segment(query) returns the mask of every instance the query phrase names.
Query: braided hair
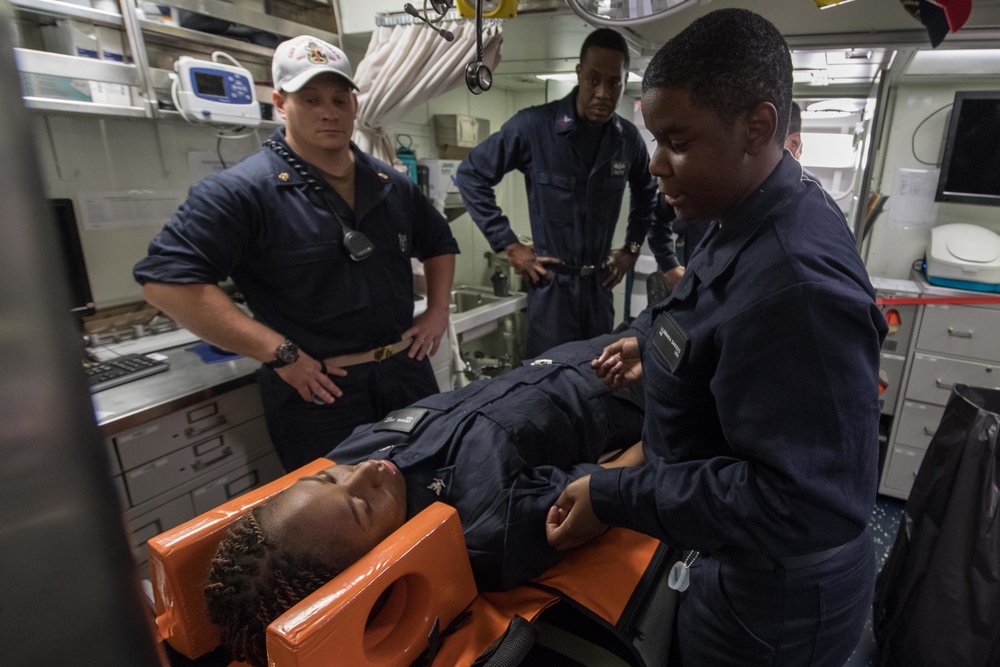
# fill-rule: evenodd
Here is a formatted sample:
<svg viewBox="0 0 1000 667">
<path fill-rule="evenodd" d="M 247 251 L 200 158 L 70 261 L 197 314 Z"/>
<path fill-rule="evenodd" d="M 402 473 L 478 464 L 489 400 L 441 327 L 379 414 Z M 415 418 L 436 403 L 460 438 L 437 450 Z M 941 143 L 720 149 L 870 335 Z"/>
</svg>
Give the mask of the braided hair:
<svg viewBox="0 0 1000 667">
<path fill-rule="evenodd" d="M 316 556 L 295 552 L 268 539 L 266 534 L 267 504 L 250 511 L 232 525 L 215 552 L 204 590 L 210 619 L 220 627 L 222 645 L 228 648 L 233 659 L 247 662 L 255 667 L 267 667 L 266 629 L 272 621 L 341 572 L 348 563 L 341 564 L 325 562 Z"/>
</svg>

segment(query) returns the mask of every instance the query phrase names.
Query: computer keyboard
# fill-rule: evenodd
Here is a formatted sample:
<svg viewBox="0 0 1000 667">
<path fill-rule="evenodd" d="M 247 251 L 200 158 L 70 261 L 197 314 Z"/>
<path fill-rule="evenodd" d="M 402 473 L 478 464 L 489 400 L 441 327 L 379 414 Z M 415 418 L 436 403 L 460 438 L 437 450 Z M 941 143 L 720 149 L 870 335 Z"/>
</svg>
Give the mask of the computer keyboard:
<svg viewBox="0 0 1000 667">
<path fill-rule="evenodd" d="M 164 361 L 154 359 L 138 354 L 132 354 L 97 362 L 84 362 L 84 368 L 87 378 L 90 392 L 94 393 L 168 370 L 170 365 Z"/>
<path fill-rule="evenodd" d="M 199 337 L 186 329 L 177 329 L 167 332 L 149 335 L 116 343 L 103 344 L 87 349 L 91 356 L 100 361 L 106 361 L 131 355 L 143 355 L 199 341 Z"/>
</svg>

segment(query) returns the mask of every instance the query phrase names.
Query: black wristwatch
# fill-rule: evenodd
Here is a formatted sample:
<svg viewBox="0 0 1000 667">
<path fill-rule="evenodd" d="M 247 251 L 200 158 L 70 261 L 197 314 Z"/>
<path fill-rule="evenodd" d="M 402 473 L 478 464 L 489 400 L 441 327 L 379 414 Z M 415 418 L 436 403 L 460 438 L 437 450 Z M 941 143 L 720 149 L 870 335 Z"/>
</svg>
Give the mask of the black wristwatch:
<svg viewBox="0 0 1000 667">
<path fill-rule="evenodd" d="M 291 340 L 287 339 L 277 347 L 275 351 L 275 360 L 264 364 L 273 369 L 281 368 L 294 363 L 298 360 L 299 356 L 298 348 Z"/>
<path fill-rule="evenodd" d="M 630 242 L 625 245 L 624 249 L 631 255 L 638 255 L 640 251 L 641 247 L 638 243 L 634 242 Z"/>
</svg>

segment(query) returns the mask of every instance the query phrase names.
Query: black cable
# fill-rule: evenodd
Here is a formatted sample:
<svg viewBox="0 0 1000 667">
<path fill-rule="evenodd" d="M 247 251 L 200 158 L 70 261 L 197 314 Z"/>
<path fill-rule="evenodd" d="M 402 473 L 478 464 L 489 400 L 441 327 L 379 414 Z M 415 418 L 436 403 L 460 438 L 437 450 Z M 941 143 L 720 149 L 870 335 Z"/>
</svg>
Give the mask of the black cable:
<svg viewBox="0 0 1000 667">
<path fill-rule="evenodd" d="M 917 161 L 922 164 L 932 166 L 939 166 L 939 163 L 935 162 L 927 162 L 921 159 L 916 155 L 915 146 L 915 137 L 920 128 L 931 118 L 940 112 L 953 106 L 953 104 L 948 104 L 936 110 L 923 119 L 914 130 L 911 136 L 911 152 Z"/>
<path fill-rule="evenodd" d="M 221 150 L 221 144 L 223 137 L 218 135 L 216 149 L 218 158 L 224 169 L 227 168 L 226 162 L 223 158 Z"/>
<path fill-rule="evenodd" d="M 477 60 L 482 63 L 484 56 L 484 50 L 482 37 L 483 27 L 482 4 L 484 0 L 477 0 L 476 11 L 477 50 Z"/>
</svg>

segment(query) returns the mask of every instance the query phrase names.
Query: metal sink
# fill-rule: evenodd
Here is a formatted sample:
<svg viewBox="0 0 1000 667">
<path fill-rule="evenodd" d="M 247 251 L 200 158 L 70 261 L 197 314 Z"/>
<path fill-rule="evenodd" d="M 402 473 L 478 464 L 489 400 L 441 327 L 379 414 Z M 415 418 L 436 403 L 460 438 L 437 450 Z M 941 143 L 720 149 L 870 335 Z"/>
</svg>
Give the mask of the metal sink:
<svg viewBox="0 0 1000 667">
<path fill-rule="evenodd" d="M 454 307 L 451 316 L 452 322 L 460 341 L 470 341 L 490 333 L 498 328 L 498 321 L 505 316 L 522 309 L 526 306 L 526 297 L 522 292 L 503 297 L 494 295 L 491 288 L 478 286 L 458 285 L 452 291 L 452 303 Z"/>
<path fill-rule="evenodd" d="M 463 286 L 452 291 L 452 302 L 455 306 L 455 313 L 464 313 L 474 309 L 498 302 L 503 297 L 498 297 L 485 291 Z"/>
</svg>

